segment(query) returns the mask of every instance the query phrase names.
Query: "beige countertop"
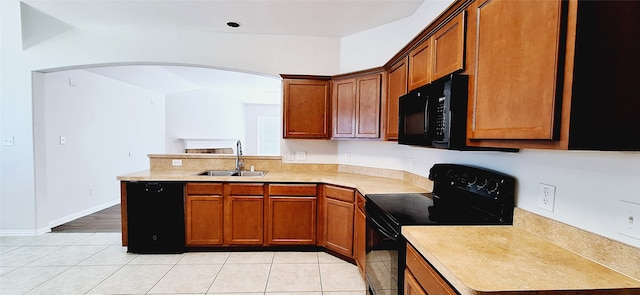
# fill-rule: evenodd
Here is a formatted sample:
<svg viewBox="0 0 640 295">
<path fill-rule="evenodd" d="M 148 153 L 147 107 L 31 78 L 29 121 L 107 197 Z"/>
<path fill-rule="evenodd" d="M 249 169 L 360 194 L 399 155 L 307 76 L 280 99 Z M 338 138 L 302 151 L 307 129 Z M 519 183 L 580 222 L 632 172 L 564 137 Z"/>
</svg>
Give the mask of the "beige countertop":
<svg viewBox="0 0 640 295">
<path fill-rule="evenodd" d="M 196 170 L 191 170 L 184 169 L 180 170 L 147 170 L 118 176 L 117 179 L 123 181 L 191 181 L 198 182 L 202 181 L 221 182 L 263 182 L 286 183 L 324 183 L 356 188 L 363 194 L 402 193 L 422 193 L 427 191 L 425 189 L 414 185 L 409 182 L 397 179 L 388 178 L 341 172 L 328 172 L 318 171 L 302 172 L 270 171 L 264 176 L 258 177 L 218 176 L 202 176 L 196 175 L 204 170 L 200 169 Z"/>
<path fill-rule="evenodd" d="M 404 226 L 401 232 L 407 239 L 440 273 L 448 281 L 462 294 L 491 294 L 516 292 L 556 291 L 561 290 L 571 294 L 582 293 L 587 290 L 591 290 L 591 294 L 640 294 L 640 281 L 620 273 L 513 226 Z M 563 292 L 548 292 L 556 295 Z"/>
</svg>

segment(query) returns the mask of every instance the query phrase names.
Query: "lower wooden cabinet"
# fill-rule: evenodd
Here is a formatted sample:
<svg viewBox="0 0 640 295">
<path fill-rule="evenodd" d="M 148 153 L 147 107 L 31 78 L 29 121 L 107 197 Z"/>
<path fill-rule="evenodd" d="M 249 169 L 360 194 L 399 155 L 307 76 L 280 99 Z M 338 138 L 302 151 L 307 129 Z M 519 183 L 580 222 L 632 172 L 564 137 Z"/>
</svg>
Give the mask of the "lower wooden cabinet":
<svg viewBox="0 0 640 295">
<path fill-rule="evenodd" d="M 354 224 L 354 257 L 357 265 L 362 275 L 366 280 L 365 273 L 366 242 L 366 215 L 364 209 L 365 200 L 363 196 L 358 192 L 356 192 L 356 204 Z"/>
<path fill-rule="evenodd" d="M 223 183 L 186 183 L 185 204 L 185 225 L 186 245 L 190 247 L 243 246 L 275 246 L 298 245 L 321 246 L 335 253 L 354 259 L 364 275 L 366 239 L 366 219 L 364 211 L 364 197 L 354 189 L 330 185 L 304 184 Z"/>
<path fill-rule="evenodd" d="M 411 245 L 407 244 L 406 259 L 405 282 L 404 284 L 405 290 L 405 295 L 413 294 L 448 295 L 454 295 L 458 293 L 439 274 Z"/>
<path fill-rule="evenodd" d="M 225 244 L 234 245 L 262 245 L 264 241 L 264 217 L 263 213 L 264 199 L 264 184 L 233 184 L 225 184 L 224 236 Z"/>
<path fill-rule="evenodd" d="M 223 244 L 223 185 L 220 183 L 189 183 L 186 185 L 185 208 L 185 224 L 186 246 L 214 246 Z"/>
<path fill-rule="evenodd" d="M 354 190 L 330 185 L 325 185 L 324 202 L 324 235 L 323 246 L 330 250 L 348 257 L 353 257 L 354 218 Z"/>
<path fill-rule="evenodd" d="M 427 295 L 427 294 L 413 275 L 408 269 L 405 269 L 404 290 L 404 294 L 407 295 Z"/>
<path fill-rule="evenodd" d="M 277 184 L 269 186 L 269 198 L 266 216 L 267 243 L 270 245 L 315 245 L 317 240 L 317 185 L 313 184 L 303 184 L 297 185 Z"/>
</svg>

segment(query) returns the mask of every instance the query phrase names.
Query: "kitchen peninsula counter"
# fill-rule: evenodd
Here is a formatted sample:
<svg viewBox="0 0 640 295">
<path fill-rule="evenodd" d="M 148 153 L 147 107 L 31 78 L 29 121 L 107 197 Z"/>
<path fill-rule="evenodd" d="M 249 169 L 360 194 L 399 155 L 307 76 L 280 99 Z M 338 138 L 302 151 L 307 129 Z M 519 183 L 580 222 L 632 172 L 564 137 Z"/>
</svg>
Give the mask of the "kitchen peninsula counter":
<svg viewBox="0 0 640 295">
<path fill-rule="evenodd" d="M 515 226 L 407 226 L 402 228 L 402 233 L 413 247 L 461 294 L 520 294 L 524 293 L 551 294 L 640 294 L 640 281 L 565 249 Z"/>
<path fill-rule="evenodd" d="M 260 177 L 246 176 L 203 176 L 197 175 L 207 169 L 181 169 L 179 170 L 147 170 L 118 176 L 117 179 L 121 181 L 171 181 L 194 182 L 230 182 L 245 183 L 249 182 L 272 183 L 319 183 L 330 184 L 349 187 L 357 189 L 363 194 L 406 193 L 426 193 L 427 189 L 414 185 L 412 182 L 392 178 L 373 176 L 352 173 L 319 171 L 268 171 L 266 175 Z"/>
</svg>

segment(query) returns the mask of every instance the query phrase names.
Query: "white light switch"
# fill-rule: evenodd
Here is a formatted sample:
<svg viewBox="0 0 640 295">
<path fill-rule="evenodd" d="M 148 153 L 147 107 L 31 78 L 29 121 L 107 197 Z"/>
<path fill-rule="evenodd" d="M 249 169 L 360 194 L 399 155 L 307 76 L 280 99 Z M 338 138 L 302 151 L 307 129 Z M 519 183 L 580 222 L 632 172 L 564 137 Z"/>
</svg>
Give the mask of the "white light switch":
<svg viewBox="0 0 640 295">
<path fill-rule="evenodd" d="M 61 145 L 65 145 L 66 143 L 66 137 L 64 136 L 60 136 L 59 139 L 59 144 Z"/>
</svg>

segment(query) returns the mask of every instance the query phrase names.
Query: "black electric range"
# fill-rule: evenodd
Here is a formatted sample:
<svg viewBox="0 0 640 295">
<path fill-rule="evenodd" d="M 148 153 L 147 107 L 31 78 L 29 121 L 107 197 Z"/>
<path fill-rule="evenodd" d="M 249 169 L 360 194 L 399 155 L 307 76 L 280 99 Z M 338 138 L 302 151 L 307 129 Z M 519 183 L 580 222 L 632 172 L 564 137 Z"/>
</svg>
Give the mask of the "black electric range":
<svg viewBox="0 0 640 295">
<path fill-rule="evenodd" d="M 381 194 L 366 194 L 367 235 L 366 274 L 369 293 L 374 295 L 387 294 L 403 294 L 406 242 L 401 234 L 401 227 L 408 225 L 512 225 L 514 204 L 515 178 L 505 174 L 490 170 L 476 167 L 456 164 L 436 164 L 430 169 L 429 178 L 434 184 L 433 193 Z"/>
</svg>

